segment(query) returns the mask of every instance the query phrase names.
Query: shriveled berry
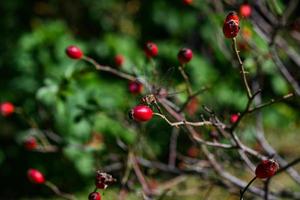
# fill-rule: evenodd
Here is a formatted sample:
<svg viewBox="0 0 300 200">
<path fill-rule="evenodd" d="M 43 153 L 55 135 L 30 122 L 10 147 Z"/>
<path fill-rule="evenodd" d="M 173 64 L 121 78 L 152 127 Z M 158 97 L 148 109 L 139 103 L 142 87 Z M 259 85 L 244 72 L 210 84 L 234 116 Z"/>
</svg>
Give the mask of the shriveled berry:
<svg viewBox="0 0 300 200">
<path fill-rule="evenodd" d="M 131 81 L 130 83 L 129 81 L 128 88 L 130 93 L 134 94 L 138 94 L 142 93 L 143 89 L 143 86 L 140 82 L 136 81 Z"/>
<path fill-rule="evenodd" d="M 144 122 L 144 121 L 148 121 L 152 118 L 153 114 L 153 112 L 151 108 L 145 105 L 139 105 L 135 107 L 131 110 L 131 114 L 132 118 L 133 119 L 137 121 Z"/>
<path fill-rule="evenodd" d="M 102 173 L 99 169 L 96 173 L 96 175 L 95 184 L 98 189 L 106 189 L 107 187 L 117 181 L 116 180 L 112 175 L 111 175 L 107 173 L 103 172 Z"/>
<path fill-rule="evenodd" d="M 245 3 L 241 5 L 239 9 L 240 15 L 247 18 L 248 17 L 250 17 L 252 12 L 252 9 L 250 5 L 251 4 Z"/>
<path fill-rule="evenodd" d="M 269 160 L 263 160 L 256 168 L 255 173 L 257 178 L 262 178 L 260 179 L 268 178 L 272 177 L 277 171 L 279 168 L 279 166 L 277 162 L 271 159 Z"/>
<path fill-rule="evenodd" d="M 152 42 L 147 42 L 144 47 L 144 50 L 147 56 L 147 57 L 152 58 L 150 57 L 154 57 L 158 55 L 158 48 L 156 44 Z"/>
<path fill-rule="evenodd" d="M 13 104 L 9 102 L 4 102 L 0 104 L 0 110 L 1 114 L 5 117 L 7 117 L 13 114 L 15 110 L 15 108 Z"/>
<path fill-rule="evenodd" d="M 230 122 L 233 123 L 237 122 L 239 118 L 239 115 L 237 114 L 232 114 L 230 117 Z"/>
<path fill-rule="evenodd" d="M 183 64 L 187 63 L 192 59 L 193 55 L 193 53 L 191 49 L 187 48 L 181 48 L 183 49 L 179 49 L 181 50 L 179 51 L 177 56 L 180 63 Z"/>
<path fill-rule="evenodd" d="M 121 67 L 123 65 L 125 58 L 124 60 L 124 56 L 123 56 L 119 54 L 120 55 L 116 55 L 114 58 L 115 65 L 118 67 Z"/>
<path fill-rule="evenodd" d="M 70 47 L 69 45 L 66 49 L 66 53 L 68 56 L 69 57 L 73 59 L 81 59 L 83 55 L 83 53 L 79 47 L 72 45 Z"/>
<path fill-rule="evenodd" d="M 227 16 L 224 22 L 223 27 L 223 32 L 226 38 L 231 38 L 236 37 L 238 33 L 240 28 L 239 27 L 239 19 L 236 13 L 234 12 L 230 12 Z"/>
<path fill-rule="evenodd" d="M 101 200 L 101 196 L 100 193 L 96 192 L 92 192 L 91 194 L 90 192 L 88 199 L 91 200 Z"/>
<path fill-rule="evenodd" d="M 184 5 L 191 5 L 193 2 L 193 0 L 184 0 L 182 1 Z"/>
<path fill-rule="evenodd" d="M 26 139 L 24 143 L 24 145 L 27 150 L 31 150 L 36 149 L 37 145 L 37 142 L 35 138 L 34 137 L 30 137 Z"/>
<path fill-rule="evenodd" d="M 43 184 L 45 181 L 44 175 L 39 171 L 35 169 L 29 169 L 27 172 L 28 179 L 33 183 L 38 184 Z"/>
</svg>

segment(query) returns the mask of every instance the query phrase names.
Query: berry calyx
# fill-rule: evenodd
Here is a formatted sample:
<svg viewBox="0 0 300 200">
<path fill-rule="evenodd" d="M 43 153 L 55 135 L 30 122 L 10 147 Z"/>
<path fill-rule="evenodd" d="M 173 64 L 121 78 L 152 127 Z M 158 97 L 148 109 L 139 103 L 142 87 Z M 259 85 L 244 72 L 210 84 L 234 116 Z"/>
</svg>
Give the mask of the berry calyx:
<svg viewBox="0 0 300 200">
<path fill-rule="evenodd" d="M 37 142 L 35 138 L 34 137 L 30 137 L 26 139 L 24 143 L 24 145 L 27 150 L 32 150 L 36 149 L 38 145 L 37 146 Z"/>
<path fill-rule="evenodd" d="M 187 48 L 181 48 L 183 49 L 179 49 L 181 50 L 179 51 L 177 56 L 180 63 L 183 64 L 187 63 L 192 59 L 193 55 L 193 53 L 191 49 Z"/>
<path fill-rule="evenodd" d="M 96 192 L 92 192 L 91 194 L 90 192 L 88 199 L 91 200 L 101 200 L 101 196 L 100 193 Z"/>
<path fill-rule="evenodd" d="M 193 0 L 184 0 L 182 1 L 184 5 L 191 5 L 193 2 Z"/>
<path fill-rule="evenodd" d="M 117 67 L 121 67 L 123 65 L 125 58 L 124 60 L 124 56 L 123 56 L 119 54 L 115 56 L 114 59 L 115 64 Z"/>
<path fill-rule="evenodd" d="M 156 44 L 152 42 L 147 42 L 144 47 L 144 50 L 148 58 L 154 57 L 158 55 L 158 48 Z"/>
<path fill-rule="evenodd" d="M 96 173 L 96 175 L 95 184 L 98 189 L 106 189 L 107 187 L 117 181 L 113 178 L 112 175 L 108 174 L 104 172 L 102 172 L 98 170 Z"/>
<path fill-rule="evenodd" d="M 134 94 L 138 94 L 142 93 L 143 89 L 143 86 L 140 82 L 136 81 L 131 81 L 130 83 L 129 81 L 128 88 L 130 93 Z"/>
<path fill-rule="evenodd" d="M 230 117 L 230 122 L 233 123 L 237 122 L 239 118 L 239 115 L 237 114 L 232 114 Z"/>
<path fill-rule="evenodd" d="M 130 111 L 130 117 L 135 120 L 138 121 L 143 122 L 148 121 L 152 118 L 153 114 L 153 112 L 151 108 L 145 105 L 139 105 L 135 107 Z"/>
<path fill-rule="evenodd" d="M 73 59 L 81 59 L 83 57 L 83 53 L 79 47 L 72 45 L 70 47 L 69 45 L 66 49 L 66 53 L 68 56 L 69 57 Z"/>
<path fill-rule="evenodd" d="M 259 164 L 257 166 L 255 172 L 257 178 L 262 178 L 260 179 L 268 178 L 272 177 L 277 171 L 279 168 L 279 166 L 277 162 L 271 159 L 269 160 L 264 160 Z"/>
<path fill-rule="evenodd" d="M 252 9 L 250 5 L 251 4 L 245 3 L 241 5 L 239 9 L 239 12 L 241 16 L 246 18 L 250 17 L 252 12 Z"/>
<path fill-rule="evenodd" d="M 0 110 L 1 114 L 5 117 L 7 117 L 13 114 L 15 110 L 15 108 L 13 104 L 9 102 L 4 102 L 0 104 Z"/>
<path fill-rule="evenodd" d="M 37 184 L 41 184 L 45 183 L 45 179 L 43 174 L 39 171 L 35 169 L 29 169 L 27 172 L 28 179 L 33 183 Z"/>
<path fill-rule="evenodd" d="M 225 37 L 228 38 L 232 38 L 236 37 L 238 33 L 240 28 L 239 27 L 239 19 L 236 13 L 234 12 L 232 12 L 228 14 L 224 22 L 223 27 L 223 32 Z"/>
</svg>

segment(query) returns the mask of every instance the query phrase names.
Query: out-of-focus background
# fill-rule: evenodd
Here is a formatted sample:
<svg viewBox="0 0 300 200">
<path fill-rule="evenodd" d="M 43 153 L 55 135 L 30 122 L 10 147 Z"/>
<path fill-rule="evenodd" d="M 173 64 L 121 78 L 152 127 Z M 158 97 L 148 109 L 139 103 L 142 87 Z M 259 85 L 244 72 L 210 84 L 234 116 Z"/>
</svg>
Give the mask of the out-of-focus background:
<svg viewBox="0 0 300 200">
<path fill-rule="evenodd" d="M 118 143 L 134 144 L 137 139 L 143 142 L 138 144 L 139 152 L 143 157 L 164 162 L 168 158 L 169 140 L 172 130 L 163 120 L 156 118 L 144 125 L 133 125 L 127 116 L 128 111 L 140 101 L 140 96 L 128 93 L 128 82 L 107 73 L 95 71 L 93 67 L 85 62 L 72 60 L 65 55 L 65 48 L 72 44 L 79 46 L 85 54 L 95 58 L 99 63 L 115 66 L 114 57 L 118 54 L 124 55 L 125 61 L 120 70 L 148 77 L 151 64 L 143 52 L 144 42 L 153 41 L 158 45 L 159 55 L 155 59 L 161 78 L 152 80 L 158 85 L 170 88 L 174 91 L 184 91 L 184 82 L 177 69 L 178 64 L 177 57 L 178 50 L 183 47 L 190 47 L 195 55 L 186 68 L 195 90 L 205 87 L 210 88 L 195 99 L 185 112 L 193 120 L 199 120 L 202 106 L 210 106 L 227 124 L 231 114 L 241 112 L 247 100 L 232 53 L 230 40 L 224 38 L 222 31 L 223 21 L 227 13 L 232 10 L 238 11 L 243 1 L 237 0 L 194 0 L 192 5 L 186 5 L 180 0 L 165 1 L 155 0 L 48 0 L 11 0 L 0 2 L 0 102 L 9 101 L 22 111 L 20 115 L 16 113 L 10 117 L 0 117 L 0 199 L 58 199 L 47 187 L 31 184 L 27 181 L 26 173 L 28 168 L 36 168 L 42 171 L 48 179 L 55 183 L 64 191 L 72 193 L 80 199 L 87 199 L 88 193 L 94 189 L 94 171 L 126 158 L 126 154 Z M 237 39 L 245 65 L 251 79 L 259 78 L 263 101 L 268 101 L 272 98 L 278 98 L 294 90 L 270 56 L 271 45 L 262 31 L 275 26 L 263 16 L 270 13 L 279 24 L 277 36 L 284 40 L 286 48 L 277 49 L 280 58 L 299 88 L 300 70 L 297 58 L 299 54 L 300 24 L 299 5 L 284 23 L 280 24 L 287 7 L 291 1 L 276 0 L 249 1 L 254 11 L 249 18 L 241 18 L 239 35 Z M 299 156 L 300 150 L 299 121 L 300 123 L 299 98 L 294 98 L 272 105 L 262 110 L 264 130 L 267 138 L 279 154 L 290 160 Z M 206 190 L 195 193 L 180 194 L 180 190 L 206 184 L 192 176 L 178 187 L 174 187 L 173 195 L 166 198 L 191 200 L 202 198 Z M 246 116 L 238 130 L 238 135 L 250 146 L 259 148 L 254 136 L 256 115 Z M 47 141 L 59 149 L 53 152 L 28 151 L 23 144 L 27 137 L 32 136 L 37 137 L 40 145 L 44 145 L 40 132 L 46 132 Z M 195 146 L 182 131 L 178 151 L 182 156 L 187 155 L 191 146 Z M 104 200 L 117 199 L 119 188 L 118 183 L 102 193 Z M 228 192 L 217 187 L 210 199 L 235 199 Z M 154 170 L 146 171 L 154 184 L 169 176 Z M 274 187 L 287 186 L 292 190 L 300 189 L 283 175 Z M 183 103 L 186 96 L 185 92 L 177 94 L 178 101 Z M 202 129 L 203 135 L 208 139 L 212 129 Z M 139 199 L 138 194 L 131 192 L 128 199 Z M 272 38 L 272 32 L 266 32 L 268 39 Z M 123 172 L 113 174 L 120 178 Z M 237 155 L 233 154 L 226 165 Z M 201 152 L 197 152 L 197 157 L 201 159 Z M 243 176 L 247 181 L 250 176 Z"/>
</svg>

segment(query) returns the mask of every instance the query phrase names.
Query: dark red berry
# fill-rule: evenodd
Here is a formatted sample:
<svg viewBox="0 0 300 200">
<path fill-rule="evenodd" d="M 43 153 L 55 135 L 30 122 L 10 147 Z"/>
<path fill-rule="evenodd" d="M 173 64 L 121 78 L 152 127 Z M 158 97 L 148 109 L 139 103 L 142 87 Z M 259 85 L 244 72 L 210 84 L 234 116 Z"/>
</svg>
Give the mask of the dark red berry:
<svg viewBox="0 0 300 200">
<path fill-rule="evenodd" d="M 239 118 L 239 115 L 237 114 L 232 114 L 230 117 L 230 122 L 233 123 L 237 122 Z"/>
<path fill-rule="evenodd" d="M 4 102 L 0 104 L 0 110 L 1 114 L 5 117 L 9 116 L 13 114 L 15 110 L 15 108 L 13 104 L 9 102 Z"/>
<path fill-rule="evenodd" d="M 37 142 L 35 138 L 34 137 L 30 137 L 26 139 L 24 143 L 24 145 L 27 150 L 31 150 L 36 149 L 37 145 Z"/>
<path fill-rule="evenodd" d="M 260 179 L 268 178 L 272 177 L 277 171 L 279 168 L 279 166 L 277 162 L 271 159 L 269 160 L 263 160 L 256 168 L 255 173 L 257 178 L 262 178 Z"/>
<path fill-rule="evenodd" d="M 134 94 L 138 94 L 142 93 L 143 89 L 143 86 L 140 82 L 136 81 L 131 81 L 130 83 L 129 81 L 128 88 L 130 93 Z"/>
<path fill-rule="evenodd" d="M 147 121 L 148 121 L 152 118 L 153 114 L 153 112 L 151 108 L 145 105 L 139 105 L 135 107 L 131 110 L 131 115 L 134 120 L 142 122 Z"/>
<path fill-rule="evenodd" d="M 226 38 L 231 38 L 236 37 L 238 33 L 240 28 L 239 27 L 239 19 L 236 13 L 234 12 L 230 12 L 227 16 L 224 22 L 223 27 L 223 32 Z"/>
<path fill-rule="evenodd" d="M 88 199 L 91 200 L 101 200 L 101 196 L 100 193 L 96 192 L 92 192 L 91 194 L 90 192 Z"/>
<path fill-rule="evenodd" d="M 121 67 L 123 65 L 124 61 L 124 56 L 120 55 L 116 55 L 114 58 L 115 65 L 118 67 Z"/>
<path fill-rule="evenodd" d="M 193 0 L 182 0 L 183 4 L 186 5 L 191 5 L 193 2 Z"/>
<path fill-rule="evenodd" d="M 189 157 L 196 158 L 197 157 L 199 153 L 199 149 L 197 147 L 193 146 L 189 148 L 187 152 L 187 154 Z"/>
<path fill-rule="evenodd" d="M 246 17 L 246 18 L 251 16 L 252 10 L 251 6 L 247 3 L 245 3 L 241 5 L 239 9 L 240 15 L 244 17 Z"/>
<path fill-rule="evenodd" d="M 152 58 L 150 57 L 154 57 L 158 55 L 158 48 L 156 44 L 152 42 L 147 42 L 144 47 L 144 50 L 147 56 L 147 57 Z"/>
<path fill-rule="evenodd" d="M 39 184 L 43 184 L 45 181 L 44 175 L 39 171 L 35 169 L 29 169 L 27 173 L 28 178 L 32 183 Z"/>
<path fill-rule="evenodd" d="M 193 53 L 191 49 L 187 48 L 181 48 L 183 49 L 179 49 L 181 50 L 179 51 L 177 56 L 180 63 L 183 64 L 187 63 L 192 59 L 193 55 Z"/>
<path fill-rule="evenodd" d="M 70 58 L 75 59 L 81 59 L 83 55 L 83 53 L 79 47 L 72 45 L 70 47 L 69 45 L 66 49 L 66 53 Z"/>
</svg>

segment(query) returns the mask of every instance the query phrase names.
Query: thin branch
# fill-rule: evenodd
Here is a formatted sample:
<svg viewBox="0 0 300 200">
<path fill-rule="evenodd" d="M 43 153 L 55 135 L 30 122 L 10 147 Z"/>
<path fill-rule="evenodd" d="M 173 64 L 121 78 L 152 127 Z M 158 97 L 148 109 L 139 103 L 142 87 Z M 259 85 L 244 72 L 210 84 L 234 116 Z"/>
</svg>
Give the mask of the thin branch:
<svg viewBox="0 0 300 200">
<path fill-rule="evenodd" d="M 244 84 L 245 90 L 246 88 L 248 98 L 250 99 L 252 96 L 251 90 L 249 86 L 247 81 L 246 72 L 244 68 L 243 63 L 241 59 L 239 54 L 239 50 L 237 48 L 237 44 L 235 36 L 232 40 L 232 47 L 239 64 L 239 67 L 241 78 Z"/>
<path fill-rule="evenodd" d="M 193 94 L 191 86 L 188 75 L 186 74 L 183 66 L 181 64 L 179 67 L 179 70 L 185 81 L 186 86 L 187 90 L 188 96 L 191 96 Z"/>
<path fill-rule="evenodd" d="M 126 79 L 131 81 L 135 81 L 137 78 L 134 76 L 130 74 L 119 71 L 109 66 L 102 65 L 98 63 L 93 59 L 89 57 L 85 56 L 84 55 L 83 60 L 84 60 L 90 63 L 95 66 L 96 69 L 100 71 L 103 71 L 108 72 L 117 76 L 121 78 Z"/>
<path fill-rule="evenodd" d="M 243 200 L 244 193 L 245 193 L 252 183 L 256 180 L 256 175 L 246 186 L 241 192 L 240 195 L 240 200 Z"/>
<path fill-rule="evenodd" d="M 68 200 L 74 200 L 76 199 L 73 195 L 61 192 L 57 186 L 51 182 L 50 181 L 46 181 L 45 184 L 47 186 L 57 195 Z"/>
</svg>

